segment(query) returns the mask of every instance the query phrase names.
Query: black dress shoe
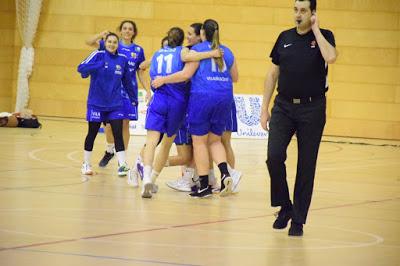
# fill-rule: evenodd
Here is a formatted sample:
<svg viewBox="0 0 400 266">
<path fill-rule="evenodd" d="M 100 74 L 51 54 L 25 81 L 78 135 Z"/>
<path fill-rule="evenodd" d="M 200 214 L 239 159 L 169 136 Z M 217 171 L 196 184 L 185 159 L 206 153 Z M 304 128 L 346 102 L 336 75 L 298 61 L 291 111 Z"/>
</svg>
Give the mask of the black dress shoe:
<svg viewBox="0 0 400 266">
<path fill-rule="evenodd" d="M 291 225 L 289 229 L 288 235 L 291 236 L 303 236 L 303 224 L 299 223 L 296 223 L 292 221 L 291 224 Z"/>
<path fill-rule="evenodd" d="M 278 213 L 277 217 L 273 224 L 273 228 L 276 229 L 282 229 L 286 228 L 289 221 L 292 217 L 292 209 L 282 208 L 281 209 Z"/>
</svg>

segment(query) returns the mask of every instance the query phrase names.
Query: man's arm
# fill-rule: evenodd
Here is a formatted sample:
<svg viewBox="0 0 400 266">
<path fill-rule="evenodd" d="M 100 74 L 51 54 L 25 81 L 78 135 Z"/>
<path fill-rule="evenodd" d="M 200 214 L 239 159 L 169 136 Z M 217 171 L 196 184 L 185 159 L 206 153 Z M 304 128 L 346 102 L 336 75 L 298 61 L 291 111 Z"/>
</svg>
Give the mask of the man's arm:
<svg viewBox="0 0 400 266">
<path fill-rule="evenodd" d="M 270 118 L 269 106 L 272 95 L 277 83 L 279 77 L 280 69 L 279 71 L 279 66 L 272 63 L 272 66 L 268 73 L 267 73 L 264 84 L 264 91 L 262 104 L 261 109 L 260 121 L 261 125 L 264 130 L 269 130 L 268 125 Z"/>
</svg>

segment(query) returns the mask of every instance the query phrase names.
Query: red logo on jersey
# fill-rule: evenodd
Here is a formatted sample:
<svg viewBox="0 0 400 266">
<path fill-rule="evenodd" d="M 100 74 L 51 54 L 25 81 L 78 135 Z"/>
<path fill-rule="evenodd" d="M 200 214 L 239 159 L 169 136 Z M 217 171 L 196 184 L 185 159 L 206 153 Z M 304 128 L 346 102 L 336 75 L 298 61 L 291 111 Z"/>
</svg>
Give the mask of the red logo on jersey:
<svg viewBox="0 0 400 266">
<path fill-rule="evenodd" d="M 314 39 L 311 43 L 311 48 L 315 48 L 316 46 L 316 42 Z"/>
</svg>

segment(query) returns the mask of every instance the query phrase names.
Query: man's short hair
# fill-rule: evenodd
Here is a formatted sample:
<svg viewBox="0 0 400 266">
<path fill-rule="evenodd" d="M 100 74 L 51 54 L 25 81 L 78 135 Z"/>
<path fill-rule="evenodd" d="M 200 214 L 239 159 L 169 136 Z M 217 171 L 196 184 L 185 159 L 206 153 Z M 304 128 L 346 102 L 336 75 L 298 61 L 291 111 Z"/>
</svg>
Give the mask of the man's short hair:
<svg viewBox="0 0 400 266">
<path fill-rule="evenodd" d="M 311 11 L 316 11 L 317 5 L 317 1 L 315 0 L 294 0 L 297 1 L 301 1 L 299 2 L 305 1 L 309 1 L 310 3 L 310 7 Z"/>
</svg>

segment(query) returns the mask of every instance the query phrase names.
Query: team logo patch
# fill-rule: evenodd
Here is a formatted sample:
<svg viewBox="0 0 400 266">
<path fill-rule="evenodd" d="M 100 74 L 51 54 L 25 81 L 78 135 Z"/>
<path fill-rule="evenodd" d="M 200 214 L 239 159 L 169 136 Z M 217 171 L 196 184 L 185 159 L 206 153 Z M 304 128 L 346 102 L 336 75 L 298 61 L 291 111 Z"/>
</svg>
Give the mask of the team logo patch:
<svg viewBox="0 0 400 266">
<path fill-rule="evenodd" d="M 137 55 L 136 53 L 132 52 L 131 53 L 131 57 L 135 59 L 136 59 Z"/>
<path fill-rule="evenodd" d="M 140 53 L 141 49 L 140 47 L 136 47 L 135 49 L 138 53 L 139 51 Z"/>
<path fill-rule="evenodd" d="M 121 72 L 122 67 L 121 66 L 117 64 L 115 67 L 115 72 L 114 73 L 118 75 L 122 75 L 122 70 Z"/>
</svg>

